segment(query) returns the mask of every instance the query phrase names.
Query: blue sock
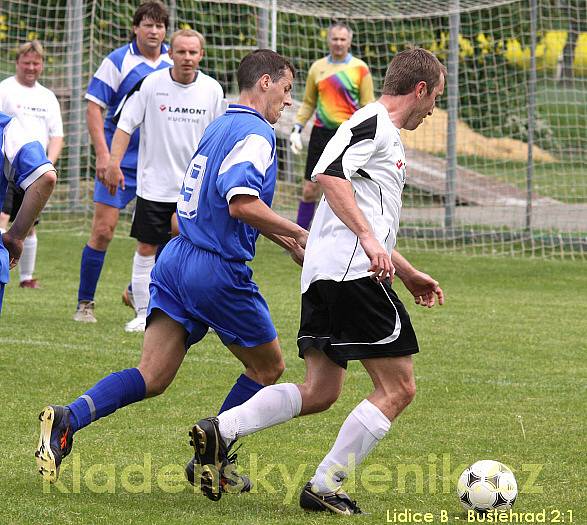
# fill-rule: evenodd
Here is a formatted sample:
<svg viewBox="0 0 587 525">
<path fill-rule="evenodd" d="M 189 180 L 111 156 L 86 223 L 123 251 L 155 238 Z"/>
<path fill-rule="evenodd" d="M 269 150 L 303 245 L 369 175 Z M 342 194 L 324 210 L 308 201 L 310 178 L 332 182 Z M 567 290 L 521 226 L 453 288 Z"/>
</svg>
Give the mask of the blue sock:
<svg viewBox="0 0 587 525">
<path fill-rule="evenodd" d="M 93 249 L 87 245 L 83 249 L 80 270 L 80 282 L 78 292 L 78 302 L 82 300 L 92 301 L 94 298 L 98 282 L 103 265 L 106 252 Z"/>
<path fill-rule="evenodd" d="M 146 394 L 146 386 L 143 378 L 137 367 L 112 373 L 101 380 L 72 403 L 67 406 L 71 412 L 71 422 L 74 432 L 88 425 L 99 418 L 106 416 L 125 406 L 144 399 Z"/>
<path fill-rule="evenodd" d="M 260 390 L 265 387 L 243 374 L 241 374 L 224 401 L 220 409 L 219 414 L 229 409 L 240 405 L 255 395 Z"/>
</svg>

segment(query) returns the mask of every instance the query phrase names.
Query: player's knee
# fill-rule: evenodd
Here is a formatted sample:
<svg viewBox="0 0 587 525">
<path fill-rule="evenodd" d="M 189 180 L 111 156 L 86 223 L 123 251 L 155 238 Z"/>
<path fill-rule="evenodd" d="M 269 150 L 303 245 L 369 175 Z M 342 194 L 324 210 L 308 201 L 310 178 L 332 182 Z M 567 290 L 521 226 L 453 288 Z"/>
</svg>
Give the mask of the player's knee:
<svg viewBox="0 0 587 525">
<path fill-rule="evenodd" d="M 387 395 L 386 394 L 385 405 L 388 407 L 387 410 L 394 417 L 404 410 L 413 400 L 416 394 L 416 386 L 415 382 L 413 378 L 399 382 L 394 390 Z"/>
<path fill-rule="evenodd" d="M 338 392 L 331 391 L 331 392 L 327 391 L 323 393 L 321 398 L 319 398 L 318 407 L 318 411 L 324 411 L 329 409 L 337 400 L 339 396 Z"/>
<path fill-rule="evenodd" d="M 141 256 L 146 257 L 156 255 L 158 246 L 149 244 L 148 243 L 138 242 L 136 252 Z"/>
<path fill-rule="evenodd" d="M 95 224 L 92 230 L 91 237 L 91 244 L 98 249 L 102 249 L 105 250 L 108 246 L 112 239 L 114 234 L 114 227 L 108 224 Z"/>
<path fill-rule="evenodd" d="M 416 384 L 413 378 L 409 380 L 402 384 L 402 398 L 405 406 L 409 405 L 414 399 L 416 395 Z"/>
<path fill-rule="evenodd" d="M 322 412 L 328 410 L 337 400 L 340 394 L 340 390 L 324 388 L 324 385 L 306 385 L 301 385 L 302 401 L 302 414 L 305 415 Z"/>
<path fill-rule="evenodd" d="M 256 369 L 256 375 L 259 383 L 265 386 L 270 385 L 276 383 L 281 376 L 285 370 L 285 362 L 281 359 L 271 364 L 260 369 Z"/>
<path fill-rule="evenodd" d="M 154 377 L 144 376 L 145 381 L 146 393 L 146 397 L 152 397 L 157 396 L 163 394 L 171 382 L 159 377 Z"/>
</svg>

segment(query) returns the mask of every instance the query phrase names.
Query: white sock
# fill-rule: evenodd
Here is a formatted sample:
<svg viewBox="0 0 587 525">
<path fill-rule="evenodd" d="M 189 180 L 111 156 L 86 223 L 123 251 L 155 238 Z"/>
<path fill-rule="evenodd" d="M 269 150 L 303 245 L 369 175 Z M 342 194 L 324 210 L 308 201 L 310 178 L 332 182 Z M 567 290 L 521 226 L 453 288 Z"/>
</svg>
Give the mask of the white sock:
<svg viewBox="0 0 587 525">
<path fill-rule="evenodd" d="M 354 465 L 358 466 L 390 429 L 391 422 L 374 404 L 367 400 L 363 400 L 360 404 L 355 407 L 342 425 L 336 440 L 332 448 L 319 465 L 314 476 L 311 481 L 313 492 L 325 494 L 337 490 L 348 475 L 349 464 L 354 461 Z"/>
<path fill-rule="evenodd" d="M 289 383 L 271 385 L 262 389 L 246 402 L 241 405 L 225 411 L 218 416 L 220 433 L 227 444 L 238 438 L 287 421 L 299 415 L 302 405 L 302 397 L 297 385 Z"/>
<path fill-rule="evenodd" d="M 132 272 L 132 289 L 137 317 L 145 317 L 149 301 L 149 288 L 151 271 L 155 263 L 155 255 L 149 256 L 142 256 L 135 251 Z"/>
<path fill-rule="evenodd" d="M 34 273 L 36 260 L 37 246 L 38 243 L 36 233 L 34 233 L 26 237 L 23 243 L 23 250 L 19 262 L 20 282 L 32 279 Z"/>
</svg>

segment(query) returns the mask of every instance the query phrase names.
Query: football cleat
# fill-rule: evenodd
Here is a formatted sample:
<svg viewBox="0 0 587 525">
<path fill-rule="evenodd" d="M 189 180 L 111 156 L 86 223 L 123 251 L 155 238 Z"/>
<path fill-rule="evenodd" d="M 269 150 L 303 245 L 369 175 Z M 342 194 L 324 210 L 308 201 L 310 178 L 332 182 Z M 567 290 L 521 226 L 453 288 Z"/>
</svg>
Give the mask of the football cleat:
<svg viewBox="0 0 587 525">
<path fill-rule="evenodd" d="M 305 510 L 310 511 L 328 511 L 332 513 L 343 515 L 347 515 L 364 514 L 357 505 L 355 501 L 352 501 L 346 493 L 340 488 L 336 491 L 325 494 L 318 494 L 313 491 L 311 482 L 308 482 L 304 487 L 301 493 L 299 502 L 301 507 Z"/>
<path fill-rule="evenodd" d="M 137 332 L 144 332 L 146 328 L 146 318 L 137 316 L 125 325 L 125 331 L 130 333 Z"/>
<path fill-rule="evenodd" d="M 129 284 L 125 289 L 122 294 L 122 302 L 127 306 L 133 309 L 134 310 L 135 308 L 134 297 L 132 289 L 132 286 L 129 282 Z"/>
<path fill-rule="evenodd" d="M 97 320 L 94 314 L 95 302 L 93 301 L 83 300 L 78 303 L 77 309 L 73 317 L 73 321 L 88 323 L 96 323 Z"/>
<path fill-rule="evenodd" d="M 58 479 L 61 461 L 71 452 L 73 441 L 73 430 L 70 424 L 70 410 L 66 407 L 49 405 L 43 409 L 39 416 L 41 423 L 41 428 L 38 446 L 35 455 L 37 465 L 39 472 L 45 481 L 53 483 Z"/>
<path fill-rule="evenodd" d="M 20 280 L 19 287 L 22 288 L 38 289 L 41 287 L 40 286 L 37 279 L 28 279 L 21 281 Z"/>
<path fill-rule="evenodd" d="M 223 492 L 238 493 L 251 491 L 252 483 L 248 477 L 239 475 L 236 471 L 235 464 L 237 457 L 235 453 L 228 455 L 229 448 L 225 445 L 218 428 L 218 419 L 213 417 L 199 420 L 189 433 L 191 439 L 189 444 L 194 447 L 195 457 L 192 461 L 192 477 L 195 484 L 195 465 L 199 463 L 200 467 L 200 487 L 203 494 L 213 501 L 219 501 Z M 186 475 L 190 478 L 186 467 Z"/>
<path fill-rule="evenodd" d="M 252 487 L 252 483 L 248 477 L 240 474 L 236 471 L 235 466 L 237 455 L 233 452 L 228 458 L 220 476 L 220 491 L 223 493 L 230 493 L 235 494 L 249 492 Z M 195 455 L 186 465 L 185 470 L 186 477 L 190 484 L 196 485 L 196 470 L 199 465 L 198 459 Z"/>
</svg>

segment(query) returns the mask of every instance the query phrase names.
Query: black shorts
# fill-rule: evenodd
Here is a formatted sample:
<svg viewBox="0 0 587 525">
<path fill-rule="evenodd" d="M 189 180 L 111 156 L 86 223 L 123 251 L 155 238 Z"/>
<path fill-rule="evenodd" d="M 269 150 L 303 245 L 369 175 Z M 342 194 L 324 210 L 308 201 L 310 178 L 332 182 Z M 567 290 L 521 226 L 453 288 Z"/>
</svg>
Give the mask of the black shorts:
<svg viewBox="0 0 587 525">
<path fill-rule="evenodd" d="M 171 238 L 171 219 L 176 210 L 177 202 L 159 202 L 147 200 L 137 196 L 136 206 L 131 229 L 130 236 L 144 243 L 154 245 L 161 245 L 167 243 Z"/>
<path fill-rule="evenodd" d="M 17 186 L 13 181 L 9 181 L 8 184 L 4 202 L 2 208 L 2 213 L 8 214 L 10 217 L 9 221 L 12 222 L 16 217 L 24 199 L 25 190 Z M 38 217 L 33 224 L 36 225 L 39 223 Z"/>
<path fill-rule="evenodd" d="M 394 357 L 410 355 L 418 352 L 418 342 L 406 309 L 387 281 L 379 285 L 368 276 L 357 280 L 338 282 L 330 280 L 314 281 L 302 296 L 301 319 L 297 342 L 299 350 L 299 357 L 303 358 L 305 351 L 312 348 L 322 351 L 334 362 L 345 369 L 349 360 L 357 360 L 381 357 Z"/>
<path fill-rule="evenodd" d="M 327 129 L 322 127 L 314 126 L 312 130 L 308 146 L 308 150 L 306 162 L 305 179 L 310 181 L 311 179 L 312 172 L 324 150 L 327 144 L 337 131 L 336 129 Z"/>
</svg>

